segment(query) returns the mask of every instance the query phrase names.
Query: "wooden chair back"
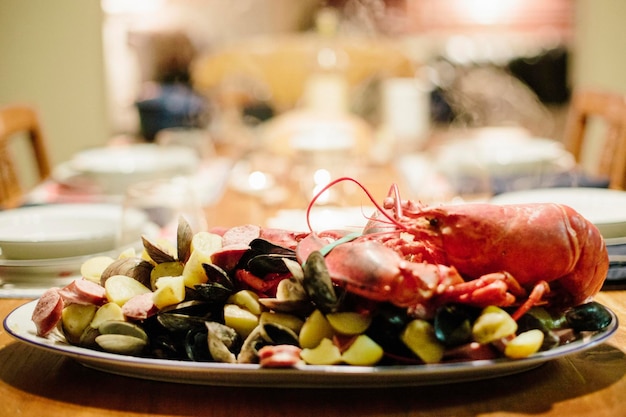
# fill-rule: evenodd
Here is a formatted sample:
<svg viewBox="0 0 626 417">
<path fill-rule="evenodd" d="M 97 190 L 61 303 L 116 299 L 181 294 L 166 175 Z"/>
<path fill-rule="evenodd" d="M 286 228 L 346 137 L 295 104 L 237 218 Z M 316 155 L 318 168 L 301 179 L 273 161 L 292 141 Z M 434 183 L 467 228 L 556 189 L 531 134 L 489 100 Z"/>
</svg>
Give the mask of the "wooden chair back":
<svg viewBox="0 0 626 417">
<path fill-rule="evenodd" d="M 609 188 L 622 190 L 626 189 L 626 96 L 618 93 L 589 90 L 574 91 L 565 128 L 564 143 L 568 150 L 572 153 L 579 164 L 584 162 L 585 152 L 591 148 L 587 142 L 598 138 L 589 134 L 592 121 L 597 120 L 603 124 L 605 135 L 599 142 L 593 144 L 598 150 L 595 160 L 595 174 L 609 179 Z"/>
<path fill-rule="evenodd" d="M 12 208 L 18 206 L 22 203 L 24 195 L 28 190 L 24 182 L 23 155 L 21 160 L 16 154 L 13 144 L 21 138 L 25 138 L 32 150 L 36 172 L 33 177 L 36 182 L 40 182 L 46 179 L 51 173 L 51 169 L 46 141 L 44 137 L 37 112 L 32 107 L 24 105 L 11 105 L 0 108 L 0 208 Z"/>
</svg>

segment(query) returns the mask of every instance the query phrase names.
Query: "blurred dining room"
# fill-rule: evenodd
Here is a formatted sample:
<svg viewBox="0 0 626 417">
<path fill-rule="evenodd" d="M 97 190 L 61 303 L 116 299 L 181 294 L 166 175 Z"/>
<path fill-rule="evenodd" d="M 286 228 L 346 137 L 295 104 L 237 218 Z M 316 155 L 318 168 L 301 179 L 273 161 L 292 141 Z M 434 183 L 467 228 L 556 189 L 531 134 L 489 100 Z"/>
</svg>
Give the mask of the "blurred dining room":
<svg viewBox="0 0 626 417">
<path fill-rule="evenodd" d="M 621 416 L 626 380 L 626 179 L 626 1 L 605 0 L 0 0 L 0 318 L 0 415 L 42 416 L 320 415 L 407 416 Z M 501 322 L 477 330 L 483 317 L 498 310 L 514 328 L 503 334 Z M 462 340 L 460 320 L 472 329 Z"/>
</svg>

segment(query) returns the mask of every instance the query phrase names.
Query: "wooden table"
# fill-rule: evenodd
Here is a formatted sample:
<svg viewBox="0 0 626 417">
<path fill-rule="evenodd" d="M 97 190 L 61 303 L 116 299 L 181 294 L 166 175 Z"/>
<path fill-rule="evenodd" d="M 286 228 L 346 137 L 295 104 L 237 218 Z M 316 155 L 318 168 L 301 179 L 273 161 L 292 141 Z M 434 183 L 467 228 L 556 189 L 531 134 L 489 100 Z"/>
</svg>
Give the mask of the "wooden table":
<svg viewBox="0 0 626 417">
<path fill-rule="evenodd" d="M 398 388 L 354 389 L 239 388 L 177 384 L 123 377 L 86 368 L 74 360 L 27 345 L 12 338 L 3 329 L 0 333 L 0 416 L 87 416 L 222 416 L 226 417 L 273 416 L 435 416 L 579 416 L 610 417 L 626 415 L 624 400 L 626 388 L 626 326 L 622 324 L 610 341 L 586 352 L 551 361 L 538 368 L 515 375 L 472 382 L 443 385 Z M 211 224 L 227 226 L 262 221 L 275 209 L 271 207 L 258 208 L 258 204 L 250 198 L 229 190 L 216 208 L 206 209 Z M 596 299 L 615 311 L 621 323 L 626 323 L 626 291 L 601 292 Z M 365 182 L 379 199 L 387 192 L 389 175 L 370 175 Z M 2 319 L 15 308 L 28 301 L 24 299 L 1 299 L 0 315 Z"/>
</svg>

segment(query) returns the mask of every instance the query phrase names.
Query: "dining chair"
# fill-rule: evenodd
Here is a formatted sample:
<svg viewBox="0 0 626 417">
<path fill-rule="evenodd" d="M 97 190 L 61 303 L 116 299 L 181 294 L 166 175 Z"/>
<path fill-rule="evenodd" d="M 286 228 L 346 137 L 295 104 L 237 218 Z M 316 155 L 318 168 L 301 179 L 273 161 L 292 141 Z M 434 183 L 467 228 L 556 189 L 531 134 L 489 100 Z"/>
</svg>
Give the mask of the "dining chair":
<svg viewBox="0 0 626 417">
<path fill-rule="evenodd" d="M 594 169 L 594 174 L 608 179 L 610 189 L 626 190 L 626 95 L 618 93 L 587 89 L 575 90 L 572 97 L 565 127 L 564 145 L 574 156 L 578 165 L 586 162 L 587 155 L 595 150 L 595 155 L 589 163 Z M 593 123 L 602 130 L 592 130 Z M 602 136 L 597 136 L 601 132 L 605 132 Z"/>
<path fill-rule="evenodd" d="M 32 106 L 15 104 L 0 108 L 0 208 L 13 208 L 22 204 L 24 195 L 29 189 L 30 184 L 36 185 L 46 179 L 50 175 L 51 170 L 46 140 L 43 134 L 38 113 Z M 27 142 L 24 144 L 18 142 Z"/>
</svg>

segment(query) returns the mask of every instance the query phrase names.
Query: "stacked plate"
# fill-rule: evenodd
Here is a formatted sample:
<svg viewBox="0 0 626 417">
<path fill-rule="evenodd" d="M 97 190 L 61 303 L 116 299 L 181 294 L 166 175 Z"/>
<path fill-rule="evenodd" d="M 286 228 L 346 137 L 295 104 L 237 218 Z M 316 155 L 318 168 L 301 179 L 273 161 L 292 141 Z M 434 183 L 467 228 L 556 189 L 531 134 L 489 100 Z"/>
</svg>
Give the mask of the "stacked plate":
<svg viewBox="0 0 626 417">
<path fill-rule="evenodd" d="M 122 216 L 121 206 L 110 204 L 55 204 L 26 207 L 0 212 L 0 278 L 2 290 L 13 289 L 17 291 L 27 288 L 40 290 L 52 286 L 62 285 L 79 276 L 82 263 L 90 257 L 102 254 L 115 256 L 116 248 L 116 238 Z M 141 235 L 145 222 L 137 212 L 138 219 L 133 219 L 133 224 L 137 224 L 137 237 Z"/>
</svg>

